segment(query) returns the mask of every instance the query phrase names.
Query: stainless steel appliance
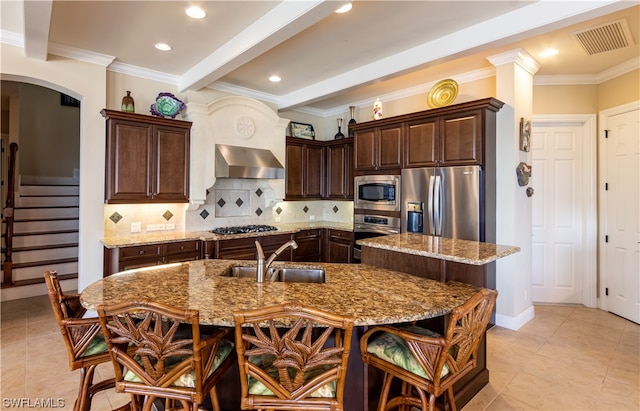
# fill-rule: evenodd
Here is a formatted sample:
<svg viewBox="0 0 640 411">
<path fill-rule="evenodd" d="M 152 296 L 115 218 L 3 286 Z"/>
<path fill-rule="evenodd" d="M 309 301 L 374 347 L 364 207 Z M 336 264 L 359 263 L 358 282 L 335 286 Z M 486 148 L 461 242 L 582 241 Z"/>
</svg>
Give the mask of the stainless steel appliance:
<svg viewBox="0 0 640 411">
<path fill-rule="evenodd" d="M 421 232 L 428 235 L 479 241 L 484 241 L 484 219 L 481 212 L 483 201 L 482 185 L 483 177 L 481 166 L 461 166 L 457 167 L 419 168 L 402 170 L 402 193 L 401 197 L 403 207 L 401 227 L 403 232 Z M 423 219 L 422 230 L 416 224 L 422 213 Z M 417 211 L 423 209 L 423 213 Z"/>
<path fill-rule="evenodd" d="M 354 208 L 359 209 L 385 211 L 400 211 L 401 207 L 400 201 L 401 183 L 401 177 L 398 175 L 367 175 L 363 176 L 356 176 L 354 179 Z"/>
<path fill-rule="evenodd" d="M 361 214 L 354 214 L 354 238 L 356 243 L 354 249 L 354 262 L 360 262 L 361 252 L 361 246 L 357 244 L 357 240 L 400 233 L 400 218 L 395 217 Z"/>
</svg>

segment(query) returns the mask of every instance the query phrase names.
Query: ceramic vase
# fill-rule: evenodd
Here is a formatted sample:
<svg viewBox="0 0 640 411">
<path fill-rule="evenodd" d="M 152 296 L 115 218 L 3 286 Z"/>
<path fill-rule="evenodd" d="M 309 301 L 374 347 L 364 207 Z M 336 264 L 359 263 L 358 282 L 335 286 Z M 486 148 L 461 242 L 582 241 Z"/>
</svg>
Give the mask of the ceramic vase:
<svg viewBox="0 0 640 411">
<path fill-rule="evenodd" d="M 338 118 L 337 120 L 338 126 L 338 132 L 334 137 L 334 139 L 341 139 L 345 137 L 345 135 L 341 132 L 341 128 L 343 119 L 342 118 Z"/>
<path fill-rule="evenodd" d="M 131 92 L 130 91 L 126 91 L 127 95 L 123 97 L 121 107 L 121 111 L 126 112 L 135 112 L 135 103 L 133 97 L 132 98 L 130 94 Z"/>
<path fill-rule="evenodd" d="M 354 131 L 351 130 L 351 126 L 357 124 L 356 120 L 355 119 L 355 111 L 356 107 L 355 106 L 351 106 L 349 107 L 350 111 L 350 117 L 351 117 L 348 123 L 348 136 L 351 138 L 355 137 L 354 136 Z"/>
</svg>

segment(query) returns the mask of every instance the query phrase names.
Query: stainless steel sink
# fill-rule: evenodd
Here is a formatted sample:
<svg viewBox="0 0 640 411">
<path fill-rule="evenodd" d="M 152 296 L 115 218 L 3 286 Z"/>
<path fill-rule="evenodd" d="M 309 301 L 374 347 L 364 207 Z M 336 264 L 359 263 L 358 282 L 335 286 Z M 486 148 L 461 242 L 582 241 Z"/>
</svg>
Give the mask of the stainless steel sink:
<svg viewBox="0 0 640 411">
<path fill-rule="evenodd" d="M 266 277 L 267 281 L 286 282 L 313 283 L 325 283 L 325 270 L 318 268 L 296 267 L 285 267 L 283 268 L 273 267 L 268 270 Z M 231 266 L 222 273 L 222 276 L 242 278 L 256 278 L 256 266 Z"/>
</svg>

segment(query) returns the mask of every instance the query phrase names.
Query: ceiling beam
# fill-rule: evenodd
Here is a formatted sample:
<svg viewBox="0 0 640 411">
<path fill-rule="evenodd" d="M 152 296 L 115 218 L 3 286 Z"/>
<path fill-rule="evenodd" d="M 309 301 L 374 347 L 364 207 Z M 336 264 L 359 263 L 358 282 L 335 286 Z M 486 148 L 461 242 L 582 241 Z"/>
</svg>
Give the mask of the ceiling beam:
<svg viewBox="0 0 640 411">
<path fill-rule="evenodd" d="M 630 6 L 627 2 L 622 2 L 615 0 L 604 0 L 599 2 L 593 1 L 560 2 L 550 1 L 539 1 L 505 14 L 412 48 L 374 62 L 310 85 L 282 96 L 278 100 L 279 110 L 292 109 L 344 91 L 353 88 L 365 85 L 384 78 L 397 74 L 415 67 L 475 53 L 484 48 L 500 46 L 516 40 L 519 35 L 547 30 L 555 25 L 566 25 L 593 18 L 594 14 L 601 15 Z"/>
<path fill-rule="evenodd" d="M 180 91 L 191 90 L 197 90 L 210 84 L 237 68 L 330 15 L 340 4 L 333 1 L 316 0 L 312 1 L 283 1 L 224 45 L 198 63 L 181 77 L 179 84 Z"/>
<path fill-rule="evenodd" d="M 24 0 L 24 48 L 26 57 L 46 61 L 48 52 L 49 32 L 51 19 L 53 0 L 32 1 Z"/>
</svg>

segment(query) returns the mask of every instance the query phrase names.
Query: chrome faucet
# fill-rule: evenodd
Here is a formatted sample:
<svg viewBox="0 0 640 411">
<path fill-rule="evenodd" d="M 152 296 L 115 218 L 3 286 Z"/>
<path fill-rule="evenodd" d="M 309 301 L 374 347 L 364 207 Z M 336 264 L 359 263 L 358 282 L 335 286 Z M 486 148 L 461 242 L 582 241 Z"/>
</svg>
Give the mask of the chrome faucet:
<svg viewBox="0 0 640 411">
<path fill-rule="evenodd" d="M 281 253 L 287 248 L 290 247 L 293 249 L 297 249 L 298 247 L 297 243 L 293 240 L 288 241 L 276 250 L 265 262 L 265 258 L 263 250 L 259 242 L 256 239 L 255 243 L 257 251 L 258 256 L 257 260 L 257 264 L 256 279 L 258 283 L 264 282 L 267 272 L 270 266 L 277 256 Z"/>
</svg>

